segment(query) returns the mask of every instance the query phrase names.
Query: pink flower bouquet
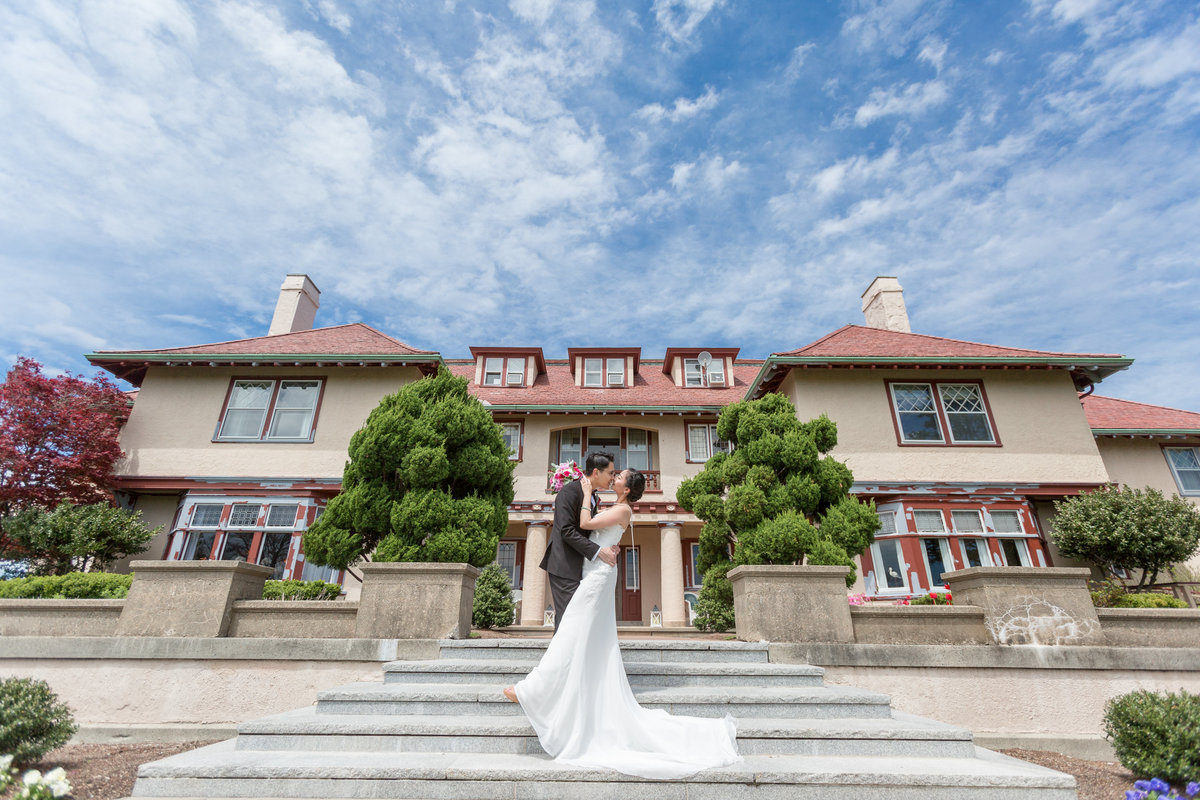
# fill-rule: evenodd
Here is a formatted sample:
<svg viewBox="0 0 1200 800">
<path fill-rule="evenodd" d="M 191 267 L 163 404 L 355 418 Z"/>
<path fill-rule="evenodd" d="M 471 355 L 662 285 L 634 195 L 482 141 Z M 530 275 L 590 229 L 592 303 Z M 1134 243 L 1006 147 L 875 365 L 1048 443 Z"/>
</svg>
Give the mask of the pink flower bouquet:
<svg viewBox="0 0 1200 800">
<path fill-rule="evenodd" d="M 556 493 L 562 489 L 566 484 L 574 480 L 578 480 L 583 477 L 583 473 L 574 460 L 557 465 L 550 472 L 550 487 L 552 492 Z"/>
</svg>

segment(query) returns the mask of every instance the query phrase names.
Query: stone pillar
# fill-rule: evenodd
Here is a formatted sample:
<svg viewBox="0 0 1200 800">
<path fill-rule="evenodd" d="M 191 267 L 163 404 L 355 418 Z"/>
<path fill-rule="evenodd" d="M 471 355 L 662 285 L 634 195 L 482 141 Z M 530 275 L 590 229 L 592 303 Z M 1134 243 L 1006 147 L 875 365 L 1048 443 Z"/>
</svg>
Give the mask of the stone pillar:
<svg viewBox="0 0 1200 800">
<path fill-rule="evenodd" d="M 233 603 L 237 600 L 261 600 L 265 582 L 273 573 L 272 568 L 234 560 L 202 560 L 198 561 L 134 561 L 130 565 L 134 578 L 117 625 L 117 636 L 218 637 L 226 635 L 231 619 Z"/>
<path fill-rule="evenodd" d="M 550 521 L 532 521 L 526 523 L 526 544 L 524 556 L 522 587 L 522 605 L 520 625 L 543 627 L 544 619 L 544 611 L 547 604 L 546 596 L 547 582 L 546 574 L 539 566 L 546 550 L 547 540 L 551 525 Z"/>
<path fill-rule="evenodd" d="M 363 563 L 363 584 L 355 630 L 356 638 L 417 639 L 467 638 L 470 633 L 475 582 L 481 570 L 464 563 Z"/>
<path fill-rule="evenodd" d="M 681 527 L 677 522 L 659 523 L 660 533 L 661 607 L 664 627 L 686 627 L 688 623 L 688 616 L 683 596 L 684 592 L 684 581 L 681 542 Z"/>
<path fill-rule="evenodd" d="M 854 634 L 845 581 L 850 568 L 841 566 L 784 565 L 737 566 L 727 574 L 733 587 L 737 637 L 744 641 L 799 642 L 854 642 Z"/>
<path fill-rule="evenodd" d="M 986 625 L 996 643 L 1003 645 L 1105 645 L 1106 641 L 1086 583 L 1092 572 L 1086 568 L 996 567 L 974 567 L 942 574 L 953 596 L 955 605 L 972 605 L 984 609 Z"/>
</svg>

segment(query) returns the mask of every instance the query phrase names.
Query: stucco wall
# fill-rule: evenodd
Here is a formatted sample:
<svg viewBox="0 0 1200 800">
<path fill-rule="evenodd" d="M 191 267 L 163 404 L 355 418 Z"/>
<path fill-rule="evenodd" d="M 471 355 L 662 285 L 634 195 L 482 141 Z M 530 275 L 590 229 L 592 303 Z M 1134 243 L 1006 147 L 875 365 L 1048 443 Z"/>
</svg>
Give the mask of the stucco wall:
<svg viewBox="0 0 1200 800">
<path fill-rule="evenodd" d="M 896 481 L 1093 483 L 1107 481 L 1107 474 L 1068 373 L 1059 371 L 823 369 L 792 370 L 780 389 L 797 407 L 799 418 L 806 420 L 825 413 L 838 424 L 839 443 L 833 454 L 848 465 L 859 482 Z M 885 380 L 927 381 L 932 380 L 982 381 L 1002 447 L 924 446 L 899 446 Z"/>
<path fill-rule="evenodd" d="M 128 455 L 120 467 L 121 474 L 133 476 L 188 476 L 339 478 L 343 471 L 350 437 L 363 423 L 382 397 L 421 377 L 417 368 L 261 368 L 151 367 L 148 372 L 129 419 L 121 435 L 121 445 Z M 235 377 L 325 377 L 326 382 L 312 443 L 212 442 L 231 379 Z"/>
<path fill-rule="evenodd" d="M 1180 491 L 1168 464 L 1162 445 L 1194 446 L 1195 442 L 1178 439 L 1170 441 L 1142 438 L 1122 438 L 1100 437 L 1096 442 L 1110 479 L 1114 482 L 1134 488 L 1148 487 L 1160 490 L 1167 496 L 1178 495 Z M 1200 506 L 1200 496 L 1189 496 L 1185 498 L 1195 505 Z"/>
<path fill-rule="evenodd" d="M 170 536 L 180 498 L 176 493 L 170 495 L 140 495 L 135 498 L 133 509 L 141 512 L 143 524 L 149 529 L 163 527 L 150 542 L 145 551 L 114 562 L 109 571 L 127 573 L 129 563 L 134 560 L 154 560 L 162 557 Z"/>
</svg>

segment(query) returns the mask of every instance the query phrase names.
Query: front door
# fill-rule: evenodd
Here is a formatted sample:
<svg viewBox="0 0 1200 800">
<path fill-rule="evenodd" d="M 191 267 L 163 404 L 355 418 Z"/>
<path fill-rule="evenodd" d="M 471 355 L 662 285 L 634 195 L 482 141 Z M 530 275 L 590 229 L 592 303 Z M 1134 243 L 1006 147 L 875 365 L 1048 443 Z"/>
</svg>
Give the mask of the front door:
<svg viewBox="0 0 1200 800">
<path fill-rule="evenodd" d="M 642 621 L 640 578 L 640 547 L 622 546 L 618 566 L 617 593 L 617 618 L 622 621 Z"/>
</svg>

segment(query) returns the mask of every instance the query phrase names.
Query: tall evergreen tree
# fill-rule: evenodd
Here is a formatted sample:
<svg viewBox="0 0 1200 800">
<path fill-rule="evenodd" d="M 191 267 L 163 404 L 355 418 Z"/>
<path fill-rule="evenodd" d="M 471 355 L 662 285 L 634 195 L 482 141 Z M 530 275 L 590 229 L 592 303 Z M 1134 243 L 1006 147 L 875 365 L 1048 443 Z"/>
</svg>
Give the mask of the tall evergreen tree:
<svg viewBox="0 0 1200 800">
<path fill-rule="evenodd" d="M 379 562 L 463 562 L 481 568 L 494 560 L 499 539 L 507 528 L 507 510 L 514 497 L 512 475 L 514 466 L 498 426 L 484 406 L 468 390 L 468 382 L 441 367 L 437 375 L 419 380 L 384 398 L 351 439 L 342 492 L 330 501 L 324 514 L 304 535 L 304 550 L 308 561 L 343 569 L 370 552 Z"/>
<path fill-rule="evenodd" d="M 849 565 L 848 586 L 856 580 L 853 557 L 870 545 L 879 526 L 873 502 L 864 503 L 847 493 L 854 480 L 847 466 L 827 454 L 837 443 L 836 425 L 824 415 L 808 422 L 799 422 L 794 406 L 783 395 L 771 394 L 759 399 L 732 404 L 721 411 L 717 426 L 718 438 L 734 445 L 731 453 L 715 453 L 699 474 L 683 482 L 677 494 L 678 502 L 706 523 L 701 531 L 698 569 L 705 577 L 697 608 L 697 627 L 726 630 L 733 622 L 732 595 L 725 574 L 732 565 L 782 564 Z"/>
</svg>

